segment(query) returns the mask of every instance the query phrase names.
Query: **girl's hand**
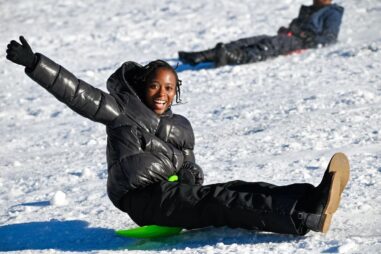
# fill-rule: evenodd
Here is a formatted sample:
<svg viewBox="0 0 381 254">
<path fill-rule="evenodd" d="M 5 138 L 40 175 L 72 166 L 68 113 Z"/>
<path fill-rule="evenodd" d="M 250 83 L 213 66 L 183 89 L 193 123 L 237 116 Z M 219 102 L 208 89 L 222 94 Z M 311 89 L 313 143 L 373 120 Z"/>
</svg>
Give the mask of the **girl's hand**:
<svg viewBox="0 0 381 254">
<path fill-rule="evenodd" d="M 37 62 L 37 57 L 33 52 L 31 48 L 28 43 L 23 36 L 20 36 L 20 40 L 21 44 L 14 40 L 13 40 L 8 44 L 6 52 L 7 53 L 6 58 L 11 61 L 17 64 L 24 66 L 29 69 L 34 69 L 35 66 Z"/>
</svg>

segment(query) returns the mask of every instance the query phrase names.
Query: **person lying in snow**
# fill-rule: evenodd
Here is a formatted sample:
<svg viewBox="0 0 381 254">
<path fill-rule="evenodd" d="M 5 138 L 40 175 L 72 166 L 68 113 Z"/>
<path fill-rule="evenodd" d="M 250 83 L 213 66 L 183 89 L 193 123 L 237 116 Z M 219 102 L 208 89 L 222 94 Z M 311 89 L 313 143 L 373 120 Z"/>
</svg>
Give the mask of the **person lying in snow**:
<svg viewBox="0 0 381 254">
<path fill-rule="evenodd" d="M 301 6 L 299 14 L 297 18 L 293 19 L 288 28 L 284 27 L 279 28 L 277 35 L 273 36 L 263 35 L 241 39 L 227 43 L 218 43 L 214 48 L 197 52 L 178 51 L 179 58 L 182 62 L 194 65 L 204 62 L 213 62 L 216 67 L 220 67 L 226 65 L 234 65 L 250 63 L 261 61 L 274 57 L 291 53 L 302 49 L 311 48 L 315 48 L 328 45 L 336 42 L 339 32 L 344 8 L 336 4 L 332 4 L 332 0 L 313 0 L 313 5 L 309 6 Z"/>
<path fill-rule="evenodd" d="M 20 37 L 21 44 L 13 40 L 8 46 L 6 58 L 25 67 L 26 74 L 77 113 L 91 120 L 105 125 L 107 134 L 107 157 L 108 169 L 107 192 L 110 199 L 115 206 L 127 214 L 139 225 L 155 225 L 179 227 L 190 229 L 202 228 L 212 226 L 218 227 L 223 226 L 288 234 L 305 235 L 309 230 L 327 232 L 330 226 L 332 216 L 339 206 L 340 198 L 349 178 L 349 163 L 347 157 L 341 153 L 335 154 L 329 163 L 320 184 L 316 187 L 307 183 L 297 183 L 285 186 L 277 186 L 270 183 L 235 181 L 207 185 L 203 185 L 203 171 L 196 163 L 193 151 L 195 142 L 194 135 L 190 122 L 184 117 L 173 113 L 171 107 L 174 100 L 180 101 L 180 88 L 181 82 L 172 66 L 160 59 L 143 66 L 133 62 L 126 62 L 111 75 L 107 81 L 108 93 L 94 87 L 79 79 L 67 70 L 42 54 L 34 53 L 24 38 Z M 167 178 L 176 174 L 180 177 L 178 182 L 169 182 Z"/>
</svg>

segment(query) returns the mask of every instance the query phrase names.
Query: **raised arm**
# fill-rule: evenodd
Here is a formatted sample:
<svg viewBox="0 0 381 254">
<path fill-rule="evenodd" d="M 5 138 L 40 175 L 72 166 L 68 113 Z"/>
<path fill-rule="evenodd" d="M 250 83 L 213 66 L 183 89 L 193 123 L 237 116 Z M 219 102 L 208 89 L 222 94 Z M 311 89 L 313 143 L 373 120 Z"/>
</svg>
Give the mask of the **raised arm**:
<svg viewBox="0 0 381 254">
<path fill-rule="evenodd" d="M 60 101 L 64 103 L 77 113 L 96 122 L 100 122 L 104 124 L 108 124 L 118 117 L 120 113 L 120 108 L 115 98 L 109 94 L 88 84 L 81 80 L 61 66 L 43 55 L 38 53 L 34 54 L 31 48 L 25 39 L 21 35 L 20 40 L 21 44 L 13 40 L 8 44 L 7 53 L 7 59 L 15 63 L 26 67 L 25 70 L 26 74 L 56 97 Z"/>
</svg>

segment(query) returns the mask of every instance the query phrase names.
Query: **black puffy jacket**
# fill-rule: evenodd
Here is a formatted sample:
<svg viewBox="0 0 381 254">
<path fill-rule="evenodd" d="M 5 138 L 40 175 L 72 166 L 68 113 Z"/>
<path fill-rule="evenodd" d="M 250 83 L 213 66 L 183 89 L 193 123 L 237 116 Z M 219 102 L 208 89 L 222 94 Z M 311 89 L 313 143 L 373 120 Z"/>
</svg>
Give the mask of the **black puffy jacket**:
<svg viewBox="0 0 381 254">
<path fill-rule="evenodd" d="M 81 115 L 92 120 L 106 125 L 108 138 L 107 143 L 107 152 L 108 172 L 107 191 L 111 200 L 116 207 L 120 208 L 120 200 L 129 190 L 146 186 L 154 182 L 165 180 L 170 176 L 177 173 L 185 161 L 195 162 L 193 151 L 194 145 L 194 133 L 188 120 L 182 116 L 174 114 L 169 108 L 163 115 L 158 116 L 142 102 L 136 92 L 137 88 L 131 81 L 142 66 L 134 62 L 126 62 L 110 76 L 107 82 L 108 94 L 94 87 L 79 79 L 71 73 L 45 56 L 37 53 L 39 61 L 33 70 L 26 70 L 27 75 L 50 92 L 59 100 Z"/>
</svg>

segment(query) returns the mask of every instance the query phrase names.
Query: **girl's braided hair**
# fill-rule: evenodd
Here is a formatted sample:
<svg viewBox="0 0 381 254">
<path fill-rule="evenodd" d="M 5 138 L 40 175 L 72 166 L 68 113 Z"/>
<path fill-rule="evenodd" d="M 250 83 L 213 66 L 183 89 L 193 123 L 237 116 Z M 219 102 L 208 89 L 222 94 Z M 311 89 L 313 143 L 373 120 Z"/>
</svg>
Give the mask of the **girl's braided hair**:
<svg viewBox="0 0 381 254">
<path fill-rule="evenodd" d="M 162 60 L 155 60 L 142 67 L 136 75 L 135 74 L 134 81 L 135 85 L 136 83 L 137 92 L 140 98 L 143 98 L 145 91 L 145 85 L 152 79 L 155 74 L 157 69 L 162 68 L 164 68 L 171 71 L 175 76 L 176 80 L 176 103 L 181 103 L 182 101 L 180 97 L 181 96 L 181 92 L 180 87 L 182 84 L 182 82 L 178 77 L 176 70 L 171 65 L 166 62 Z"/>
</svg>

